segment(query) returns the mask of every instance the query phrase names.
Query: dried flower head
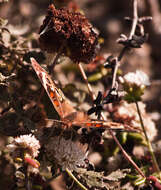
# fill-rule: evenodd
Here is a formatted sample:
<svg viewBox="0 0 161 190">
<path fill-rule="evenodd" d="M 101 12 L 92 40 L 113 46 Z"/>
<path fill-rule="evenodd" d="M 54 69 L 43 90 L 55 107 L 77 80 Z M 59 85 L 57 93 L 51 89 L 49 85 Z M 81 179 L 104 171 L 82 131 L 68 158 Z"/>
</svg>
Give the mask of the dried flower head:
<svg viewBox="0 0 161 190">
<path fill-rule="evenodd" d="M 85 165 L 85 161 L 86 155 L 77 143 L 70 140 L 66 140 L 61 136 L 57 136 L 59 137 L 54 137 L 50 138 L 50 139 L 46 146 L 45 145 L 47 155 L 49 159 L 49 160 L 56 161 L 58 165 L 62 167 L 62 170 L 64 170 L 67 168 L 71 170 L 75 170 L 78 166 L 83 166 Z"/>
<path fill-rule="evenodd" d="M 113 114 L 114 120 L 127 124 L 131 125 L 129 126 L 134 126 L 135 128 L 139 128 L 141 127 L 140 122 L 139 115 L 138 117 L 137 109 L 135 103 L 128 104 L 127 102 L 123 101 L 119 105 L 114 108 L 114 112 Z M 157 134 L 157 130 L 155 124 L 152 120 L 151 116 L 146 112 L 146 105 L 144 103 L 140 102 L 138 102 L 139 104 L 139 106 L 142 116 L 145 127 L 148 137 L 151 141 L 155 138 Z"/>
<path fill-rule="evenodd" d="M 95 56 L 98 48 L 98 35 L 97 33 L 89 22 L 87 18 L 85 16 L 78 12 L 72 12 L 68 9 L 66 8 L 56 9 L 53 4 L 49 6 L 47 15 L 44 20 L 42 25 L 40 28 L 40 36 L 39 40 L 41 49 L 46 51 L 49 53 L 57 52 L 61 49 L 63 49 L 62 52 L 66 55 L 70 57 L 73 61 L 79 62 L 81 61 L 87 63 L 92 60 Z"/>
<path fill-rule="evenodd" d="M 39 152 L 40 147 L 40 143 L 39 142 L 35 137 L 34 135 L 30 134 L 28 135 L 21 135 L 20 137 L 16 137 L 13 141 L 12 144 L 11 144 L 7 146 L 8 148 L 11 152 L 15 152 L 13 154 L 16 156 L 20 156 L 22 154 L 26 153 L 28 154 L 33 158 L 37 157 Z"/>
<path fill-rule="evenodd" d="M 143 72 L 138 70 L 137 69 L 136 73 L 131 72 L 127 73 L 125 76 L 119 78 L 120 81 L 123 85 L 124 89 L 127 93 L 127 96 L 126 94 L 125 98 L 128 102 L 132 102 L 141 100 L 141 97 L 144 93 L 145 87 L 151 84 L 150 83 L 148 76 Z"/>
</svg>

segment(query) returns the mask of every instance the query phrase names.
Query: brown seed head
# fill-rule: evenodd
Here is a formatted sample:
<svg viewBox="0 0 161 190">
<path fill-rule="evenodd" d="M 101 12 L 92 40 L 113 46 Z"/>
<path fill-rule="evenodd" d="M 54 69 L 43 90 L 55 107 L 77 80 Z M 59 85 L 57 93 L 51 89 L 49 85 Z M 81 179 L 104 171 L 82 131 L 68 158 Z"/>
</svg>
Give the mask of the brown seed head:
<svg viewBox="0 0 161 190">
<path fill-rule="evenodd" d="M 40 39 L 39 37 L 40 45 L 41 49 L 46 51 L 49 53 L 58 52 L 62 46 L 64 47 L 63 52 L 66 55 L 70 57 L 73 61 L 78 62 L 82 61 L 83 62 L 87 63 L 92 60 L 95 56 L 99 46 L 98 43 L 98 35 L 94 30 L 94 29 L 85 16 L 78 12 L 74 12 L 68 11 L 70 10 L 66 8 L 56 9 L 53 4 L 49 6 L 47 15 L 44 20 L 42 25 L 40 28 Z"/>
</svg>

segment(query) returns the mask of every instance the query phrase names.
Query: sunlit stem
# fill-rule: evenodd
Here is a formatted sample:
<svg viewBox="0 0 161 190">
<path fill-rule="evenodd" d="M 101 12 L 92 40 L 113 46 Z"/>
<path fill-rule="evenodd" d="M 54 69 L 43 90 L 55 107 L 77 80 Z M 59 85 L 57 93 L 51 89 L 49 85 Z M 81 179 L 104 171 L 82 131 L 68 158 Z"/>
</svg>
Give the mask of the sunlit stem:
<svg viewBox="0 0 161 190">
<path fill-rule="evenodd" d="M 66 168 L 66 171 L 71 178 L 75 181 L 80 188 L 84 190 L 88 190 L 84 185 L 80 183 L 76 177 L 74 176 L 70 170 Z"/>
<path fill-rule="evenodd" d="M 145 136 L 145 140 L 146 139 L 149 151 L 150 152 L 154 167 L 156 168 L 154 169 L 158 172 L 160 179 L 161 177 L 160 170 L 155 156 L 151 143 L 147 135 L 144 124 L 140 110 L 138 102 L 136 101 L 135 103 L 137 108 L 137 112 L 139 117 L 142 129 Z"/>
<path fill-rule="evenodd" d="M 89 92 L 92 99 L 92 101 L 94 101 L 96 97 L 94 93 L 93 92 L 92 88 L 88 81 L 88 79 L 84 70 L 81 63 L 79 61 L 78 66 L 78 67 L 85 82 L 87 86 Z"/>
</svg>

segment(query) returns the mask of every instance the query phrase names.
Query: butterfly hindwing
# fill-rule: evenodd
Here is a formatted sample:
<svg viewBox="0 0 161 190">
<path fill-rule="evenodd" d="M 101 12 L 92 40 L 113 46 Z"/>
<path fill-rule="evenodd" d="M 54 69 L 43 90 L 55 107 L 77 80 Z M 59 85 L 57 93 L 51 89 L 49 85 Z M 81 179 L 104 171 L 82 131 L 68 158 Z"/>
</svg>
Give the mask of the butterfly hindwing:
<svg viewBox="0 0 161 190">
<path fill-rule="evenodd" d="M 140 128 L 135 128 L 132 126 L 130 126 L 126 124 L 116 122 L 108 121 L 90 120 L 88 121 L 81 122 L 75 121 L 73 121 L 73 125 L 74 125 L 86 128 L 98 128 L 109 129 L 119 131 L 137 132 L 138 132 L 142 131 L 138 129 Z"/>
</svg>

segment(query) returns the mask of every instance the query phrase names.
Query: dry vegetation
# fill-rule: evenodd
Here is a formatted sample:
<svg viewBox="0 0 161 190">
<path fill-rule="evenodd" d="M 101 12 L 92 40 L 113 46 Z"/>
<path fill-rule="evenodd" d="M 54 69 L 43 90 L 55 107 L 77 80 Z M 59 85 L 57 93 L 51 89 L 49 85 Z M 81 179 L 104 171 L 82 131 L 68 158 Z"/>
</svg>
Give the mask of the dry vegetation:
<svg viewBox="0 0 161 190">
<path fill-rule="evenodd" d="M 89 189 L 93 190 L 116 189 L 161 189 L 161 113 L 161 79 L 160 75 L 161 53 L 161 0 L 108 0 L 57 0 L 53 2 L 42 0 L 37 1 L 31 0 L 0 0 L 0 187 L 6 190 L 32 190 L 41 189 L 46 190 Z M 62 108 L 55 109 L 34 71 L 30 61 L 35 60 L 48 72 L 57 88 L 62 90 L 65 95 L 70 101 L 71 105 L 61 104 Z M 78 115 L 83 113 L 83 123 L 78 126 L 78 119 L 71 111 L 72 109 Z M 102 119 L 109 122 L 105 127 L 96 128 L 92 127 L 102 124 Z M 91 129 L 85 129 L 86 121 L 91 122 Z M 118 130 L 110 130 L 106 127 L 121 128 Z M 61 113 L 62 109 L 67 117 L 64 119 Z M 61 98 L 55 101 L 61 102 Z"/>
</svg>

